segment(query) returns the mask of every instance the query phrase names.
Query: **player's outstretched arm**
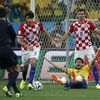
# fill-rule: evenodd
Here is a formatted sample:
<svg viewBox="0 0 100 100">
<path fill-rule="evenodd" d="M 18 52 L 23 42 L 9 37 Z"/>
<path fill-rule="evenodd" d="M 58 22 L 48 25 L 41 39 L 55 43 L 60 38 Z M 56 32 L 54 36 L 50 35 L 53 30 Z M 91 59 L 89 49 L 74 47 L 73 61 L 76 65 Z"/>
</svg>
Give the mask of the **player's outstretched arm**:
<svg viewBox="0 0 100 100">
<path fill-rule="evenodd" d="M 67 72 L 66 68 L 63 67 L 54 63 L 50 61 L 46 58 L 44 56 L 45 60 L 46 60 L 52 65 L 58 69 L 66 73 L 67 73 Z"/>
<path fill-rule="evenodd" d="M 49 38 L 50 39 L 53 46 L 56 47 L 56 43 L 50 35 L 47 30 L 44 30 L 44 32 Z"/>
<path fill-rule="evenodd" d="M 90 68 L 91 67 L 94 65 L 95 61 L 97 58 L 100 52 L 100 46 L 97 51 L 96 55 L 92 61 L 88 64 Z"/>
</svg>

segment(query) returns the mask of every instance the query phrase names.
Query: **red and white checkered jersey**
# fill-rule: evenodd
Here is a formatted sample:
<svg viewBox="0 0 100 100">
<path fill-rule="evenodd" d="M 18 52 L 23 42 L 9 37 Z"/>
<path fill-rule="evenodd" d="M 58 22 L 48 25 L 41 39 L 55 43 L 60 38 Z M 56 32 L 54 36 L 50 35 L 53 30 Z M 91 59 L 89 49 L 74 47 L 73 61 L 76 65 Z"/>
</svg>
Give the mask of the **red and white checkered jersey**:
<svg viewBox="0 0 100 100">
<path fill-rule="evenodd" d="M 91 46 L 92 45 L 90 37 L 90 30 L 95 30 L 96 28 L 92 21 L 90 21 L 86 19 L 84 19 L 81 24 L 78 20 L 72 23 L 69 29 L 69 32 L 72 33 L 74 32 L 75 36 L 75 43 L 76 41 L 75 45 L 75 49 L 78 50 L 84 50 Z"/>
<path fill-rule="evenodd" d="M 18 37 L 23 38 L 23 40 L 25 43 L 30 45 L 34 47 L 32 48 L 34 48 L 40 47 L 39 40 L 39 35 L 38 37 L 39 33 L 40 30 L 44 30 L 46 29 L 42 26 L 43 25 L 38 22 L 34 21 L 31 26 L 29 26 L 25 23 L 27 22 L 24 22 L 20 25 L 18 33 Z M 23 45 L 22 48 L 26 49 Z"/>
</svg>

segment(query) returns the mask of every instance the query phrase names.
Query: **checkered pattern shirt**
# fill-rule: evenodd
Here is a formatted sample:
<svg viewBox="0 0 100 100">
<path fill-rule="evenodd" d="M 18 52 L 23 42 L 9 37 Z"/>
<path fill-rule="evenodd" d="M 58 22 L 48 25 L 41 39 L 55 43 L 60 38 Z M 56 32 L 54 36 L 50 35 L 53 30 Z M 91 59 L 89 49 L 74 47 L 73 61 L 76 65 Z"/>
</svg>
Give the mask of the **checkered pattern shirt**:
<svg viewBox="0 0 100 100">
<path fill-rule="evenodd" d="M 30 45 L 34 47 L 33 48 L 41 47 L 40 46 L 40 45 L 38 41 L 39 41 L 39 35 L 38 37 L 39 33 L 40 30 L 44 30 L 46 29 L 42 26 L 43 25 L 39 23 L 34 21 L 32 24 L 32 26 L 29 26 L 25 23 L 27 22 L 24 22 L 20 25 L 18 33 L 18 37 L 23 38 L 23 39 L 25 43 Z M 22 48 L 26 49 L 23 45 Z"/>
<path fill-rule="evenodd" d="M 81 24 L 78 20 L 72 23 L 69 29 L 69 32 L 72 33 L 74 32 L 75 36 L 75 43 L 76 41 L 75 45 L 75 49 L 78 50 L 84 50 L 91 46 L 92 45 L 90 37 L 90 30 L 95 30 L 96 28 L 94 24 L 92 24 L 94 23 L 86 19 L 84 19 Z"/>
</svg>

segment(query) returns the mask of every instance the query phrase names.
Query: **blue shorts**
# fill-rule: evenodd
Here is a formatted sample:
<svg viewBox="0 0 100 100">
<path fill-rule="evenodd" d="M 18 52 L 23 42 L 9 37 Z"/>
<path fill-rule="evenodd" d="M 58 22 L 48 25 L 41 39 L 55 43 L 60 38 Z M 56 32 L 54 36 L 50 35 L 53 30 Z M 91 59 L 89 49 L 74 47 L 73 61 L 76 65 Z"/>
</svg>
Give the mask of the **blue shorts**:
<svg viewBox="0 0 100 100">
<path fill-rule="evenodd" d="M 73 83 L 71 78 L 68 85 L 68 86 L 73 89 L 86 89 L 87 87 L 87 83 L 85 79 L 84 78 L 82 82 L 77 82 Z"/>
<path fill-rule="evenodd" d="M 1 47 L 0 48 L 0 68 L 3 69 L 4 69 L 16 66 L 18 63 L 16 54 L 14 53 L 11 47 L 12 46 L 3 46 Z"/>
</svg>

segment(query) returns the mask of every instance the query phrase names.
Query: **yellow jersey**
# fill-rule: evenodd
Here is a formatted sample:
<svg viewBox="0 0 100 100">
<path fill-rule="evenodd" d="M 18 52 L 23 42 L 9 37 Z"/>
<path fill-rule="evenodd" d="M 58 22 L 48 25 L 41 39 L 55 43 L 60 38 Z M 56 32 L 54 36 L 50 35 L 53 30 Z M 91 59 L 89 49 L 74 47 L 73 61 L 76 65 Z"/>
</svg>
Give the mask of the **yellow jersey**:
<svg viewBox="0 0 100 100">
<path fill-rule="evenodd" d="M 85 65 L 85 66 L 78 70 L 78 69 L 67 68 L 67 71 L 70 76 L 72 72 L 74 72 L 76 76 L 81 75 L 87 80 L 85 81 L 88 81 L 88 77 L 90 68 L 88 65 Z"/>
</svg>

